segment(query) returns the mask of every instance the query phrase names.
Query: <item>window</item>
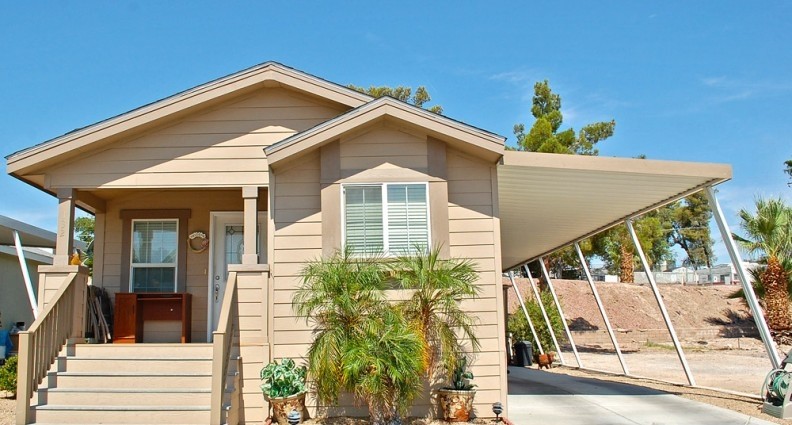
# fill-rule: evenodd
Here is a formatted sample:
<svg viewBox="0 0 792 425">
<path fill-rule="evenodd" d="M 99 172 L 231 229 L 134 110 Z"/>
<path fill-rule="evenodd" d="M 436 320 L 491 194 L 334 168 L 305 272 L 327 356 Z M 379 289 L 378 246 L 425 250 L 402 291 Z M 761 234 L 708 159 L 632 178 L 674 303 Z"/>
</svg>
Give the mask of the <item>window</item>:
<svg viewBox="0 0 792 425">
<path fill-rule="evenodd" d="M 176 292 L 178 252 L 178 220 L 132 220 L 132 234 L 130 288 L 132 292 Z"/>
<path fill-rule="evenodd" d="M 383 253 L 387 255 L 396 255 L 414 252 L 417 247 L 425 247 L 429 245 L 430 235 L 429 229 L 428 186 L 424 183 L 396 184 L 387 184 L 343 185 L 344 209 L 344 244 L 352 247 L 353 252 L 357 254 L 376 253 Z"/>
</svg>

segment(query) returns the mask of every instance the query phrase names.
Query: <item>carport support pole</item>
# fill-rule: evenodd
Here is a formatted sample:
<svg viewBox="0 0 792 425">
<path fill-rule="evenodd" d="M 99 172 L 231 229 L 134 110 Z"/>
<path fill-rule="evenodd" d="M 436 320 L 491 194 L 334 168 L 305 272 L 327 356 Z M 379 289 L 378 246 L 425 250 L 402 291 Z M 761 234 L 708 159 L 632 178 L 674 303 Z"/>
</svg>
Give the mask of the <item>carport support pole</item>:
<svg viewBox="0 0 792 425">
<path fill-rule="evenodd" d="M 509 271 L 509 278 L 513 288 L 516 294 L 522 310 L 526 318 L 535 341 L 538 349 L 541 354 L 544 354 L 544 352 L 533 324 L 522 297 L 520 293 L 519 289 L 516 284 L 513 271 Z"/>
<path fill-rule="evenodd" d="M 562 364 L 565 364 L 555 333 L 553 329 L 548 315 L 545 309 L 539 292 L 534 281 L 531 273 L 526 263 L 523 267 L 527 275 L 533 292 L 538 304 L 539 304 L 542 315 L 552 339 L 560 360 Z"/>
<path fill-rule="evenodd" d="M 632 223 L 632 220 L 628 219 L 625 222 L 644 269 L 646 275 L 664 321 L 670 334 L 674 346 L 688 381 L 691 386 L 696 386 L 694 376 L 688 364 L 682 347 L 679 341 L 673 325 L 671 321 L 658 288 L 653 274 L 651 271 L 643 250 Z"/>
<path fill-rule="evenodd" d="M 14 230 L 13 232 L 16 251 L 20 265 L 23 278 L 25 284 L 30 305 L 33 313 L 34 319 L 38 318 L 38 308 L 32 285 L 32 284 L 22 246 L 20 237 L 18 231 Z"/>
<path fill-rule="evenodd" d="M 614 347 L 622 368 L 624 375 L 629 375 L 628 369 L 619 346 L 614 332 L 609 321 L 608 317 L 593 280 L 587 263 L 578 242 L 575 242 L 574 245 L 589 284 L 600 312 L 603 318 L 607 330 Z"/>
<path fill-rule="evenodd" d="M 573 353 L 577 361 L 578 367 L 582 368 L 583 366 L 581 361 L 575 344 L 569 328 L 568 327 L 560 302 L 555 292 L 547 269 L 544 263 L 544 258 L 540 256 L 539 261 L 542 273 L 554 300 L 556 306 L 561 317 L 564 329 L 570 343 L 572 347 Z M 560 357 L 563 365 L 563 357 Z"/>
<path fill-rule="evenodd" d="M 729 253 L 732 262 L 739 276 L 744 293 L 765 347 L 773 368 L 777 369 L 781 367 L 781 360 L 769 329 L 763 315 L 763 312 L 758 302 L 746 269 L 738 253 L 737 247 L 731 235 L 732 235 L 716 197 L 712 187 L 708 186 L 705 191 L 711 207 L 713 211 L 713 215 L 721 233 L 722 239 Z"/>
</svg>

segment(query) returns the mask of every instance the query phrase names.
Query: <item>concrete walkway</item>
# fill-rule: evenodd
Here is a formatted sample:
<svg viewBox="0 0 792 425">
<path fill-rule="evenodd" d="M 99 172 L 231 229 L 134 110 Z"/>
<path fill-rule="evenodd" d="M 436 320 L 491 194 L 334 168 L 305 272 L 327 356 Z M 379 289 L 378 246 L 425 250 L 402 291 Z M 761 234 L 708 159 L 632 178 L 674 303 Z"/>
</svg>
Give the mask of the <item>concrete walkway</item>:
<svg viewBox="0 0 792 425">
<path fill-rule="evenodd" d="M 550 424 L 620 425 L 624 424 L 667 425 L 717 425 L 774 424 L 770 422 L 725 409 L 693 401 L 645 387 L 590 378 L 572 377 L 567 375 L 517 367 L 509 367 L 509 418 L 515 425 Z"/>
</svg>

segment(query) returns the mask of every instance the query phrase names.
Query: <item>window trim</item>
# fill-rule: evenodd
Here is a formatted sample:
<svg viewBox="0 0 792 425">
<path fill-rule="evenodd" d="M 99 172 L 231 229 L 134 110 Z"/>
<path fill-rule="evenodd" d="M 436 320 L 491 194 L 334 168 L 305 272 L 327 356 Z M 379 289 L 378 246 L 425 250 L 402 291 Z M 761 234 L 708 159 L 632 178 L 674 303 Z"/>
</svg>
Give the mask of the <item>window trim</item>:
<svg viewBox="0 0 792 425">
<path fill-rule="evenodd" d="M 177 261 L 175 293 L 186 292 L 186 270 L 188 230 L 188 221 L 191 217 L 191 209 L 153 209 L 149 210 L 129 209 L 120 211 L 119 216 L 122 220 L 121 273 L 120 292 L 131 292 L 131 261 L 132 239 L 132 220 L 178 220 L 177 227 Z"/>
<path fill-rule="evenodd" d="M 429 182 L 423 181 L 419 182 L 411 181 L 405 182 L 397 181 L 395 182 L 366 182 L 342 183 L 340 193 L 341 219 L 341 245 L 344 250 L 346 246 L 346 218 L 347 213 L 346 208 L 346 187 L 379 186 L 382 194 L 383 249 L 383 252 L 379 254 L 389 258 L 395 257 L 402 254 L 390 252 L 389 247 L 390 237 L 388 223 L 389 225 L 387 187 L 393 185 L 422 185 L 424 188 L 426 208 L 427 247 L 430 247 L 432 243 L 432 217 L 430 195 Z M 357 256 L 361 256 L 365 254 L 354 254 Z"/>
<path fill-rule="evenodd" d="M 180 227 L 179 218 L 170 218 L 158 219 L 146 218 L 144 219 L 131 219 L 131 231 L 134 235 L 134 227 L 136 223 L 175 223 L 176 227 L 176 256 L 172 263 L 134 263 L 133 259 L 134 255 L 134 239 L 131 240 L 129 261 L 130 265 L 129 274 L 130 272 L 130 292 L 135 292 L 132 286 L 132 279 L 134 268 L 174 268 L 174 272 L 173 293 L 177 292 L 179 271 L 179 255 L 182 249 L 179 242 Z"/>
</svg>

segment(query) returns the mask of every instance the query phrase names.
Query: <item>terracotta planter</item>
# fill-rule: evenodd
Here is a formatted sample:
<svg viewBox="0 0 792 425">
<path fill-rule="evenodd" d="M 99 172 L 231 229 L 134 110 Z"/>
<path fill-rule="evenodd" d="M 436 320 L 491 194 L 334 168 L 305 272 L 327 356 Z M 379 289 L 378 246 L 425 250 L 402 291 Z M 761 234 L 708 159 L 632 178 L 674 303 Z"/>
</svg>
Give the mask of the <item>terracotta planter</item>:
<svg viewBox="0 0 792 425">
<path fill-rule="evenodd" d="M 438 401 L 440 409 L 441 418 L 448 422 L 468 422 L 473 410 L 473 401 L 476 391 L 474 390 L 464 390 L 440 389 L 438 392 Z"/>
<path fill-rule="evenodd" d="M 281 398 L 270 398 L 265 395 L 264 397 L 271 405 L 273 413 L 273 420 L 280 425 L 288 425 L 287 416 L 293 410 L 297 410 L 301 415 L 301 422 L 305 421 L 307 417 L 305 406 L 305 401 L 306 393 L 304 392 L 292 396 Z"/>
</svg>

